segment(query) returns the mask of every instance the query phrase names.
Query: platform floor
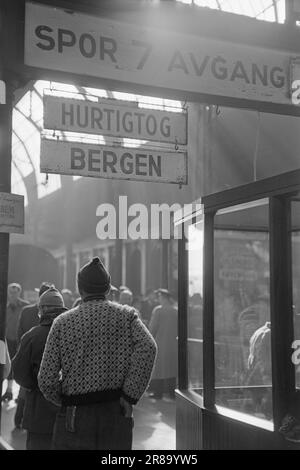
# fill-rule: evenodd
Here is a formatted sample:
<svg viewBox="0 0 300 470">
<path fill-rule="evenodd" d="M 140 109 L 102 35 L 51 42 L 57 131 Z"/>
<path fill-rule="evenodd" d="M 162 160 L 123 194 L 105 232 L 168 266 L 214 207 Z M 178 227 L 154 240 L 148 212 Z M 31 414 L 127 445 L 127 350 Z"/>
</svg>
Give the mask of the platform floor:
<svg viewBox="0 0 300 470">
<path fill-rule="evenodd" d="M 145 395 L 134 409 L 134 427 L 133 450 L 173 450 L 176 448 L 175 425 L 175 401 L 167 398 L 160 400 L 152 400 Z M 1 428 L 1 437 L 16 450 L 25 450 L 26 431 L 22 430 L 14 429 L 14 416 L 16 408 L 16 404 L 14 400 L 2 403 Z M 16 386 L 13 392 L 15 397 L 19 394 Z"/>
</svg>

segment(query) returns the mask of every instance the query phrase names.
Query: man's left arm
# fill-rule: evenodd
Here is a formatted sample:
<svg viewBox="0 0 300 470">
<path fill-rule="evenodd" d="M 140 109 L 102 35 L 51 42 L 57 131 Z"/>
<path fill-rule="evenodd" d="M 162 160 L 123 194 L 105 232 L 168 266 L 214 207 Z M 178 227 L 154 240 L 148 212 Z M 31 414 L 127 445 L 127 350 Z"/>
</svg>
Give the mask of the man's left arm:
<svg viewBox="0 0 300 470">
<path fill-rule="evenodd" d="M 123 386 L 123 396 L 129 403 L 134 404 L 139 400 L 145 391 L 150 380 L 157 351 L 157 346 L 154 339 L 146 327 L 134 312 L 131 324 L 131 330 L 133 345 L 133 352 L 131 358 L 131 364 Z"/>
</svg>

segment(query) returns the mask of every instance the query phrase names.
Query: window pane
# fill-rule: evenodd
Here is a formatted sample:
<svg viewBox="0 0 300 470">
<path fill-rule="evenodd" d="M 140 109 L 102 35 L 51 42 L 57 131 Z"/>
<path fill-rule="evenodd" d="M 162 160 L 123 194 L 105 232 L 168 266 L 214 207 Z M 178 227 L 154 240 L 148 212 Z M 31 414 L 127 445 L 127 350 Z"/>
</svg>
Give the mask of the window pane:
<svg viewBox="0 0 300 470">
<path fill-rule="evenodd" d="M 294 348 L 293 360 L 295 367 L 295 376 L 296 388 L 300 390 L 300 200 L 299 199 L 292 201 L 292 263 L 293 287 L 293 302 L 294 324 L 294 340 L 298 342 L 293 344 Z"/>
<path fill-rule="evenodd" d="M 188 372 L 189 388 L 197 392 L 202 394 L 203 380 L 203 347 L 202 324 L 202 315 L 203 273 L 203 221 L 194 225 L 190 225 L 188 229 L 188 264 L 189 268 L 188 307 Z"/>
<path fill-rule="evenodd" d="M 269 281 L 269 244 L 268 221 L 268 200 L 261 200 L 254 203 L 237 206 L 218 212 L 215 217 L 214 244 L 214 299 L 215 321 L 215 370 L 216 404 L 266 419 L 272 419 L 271 375 L 270 310 Z"/>
</svg>

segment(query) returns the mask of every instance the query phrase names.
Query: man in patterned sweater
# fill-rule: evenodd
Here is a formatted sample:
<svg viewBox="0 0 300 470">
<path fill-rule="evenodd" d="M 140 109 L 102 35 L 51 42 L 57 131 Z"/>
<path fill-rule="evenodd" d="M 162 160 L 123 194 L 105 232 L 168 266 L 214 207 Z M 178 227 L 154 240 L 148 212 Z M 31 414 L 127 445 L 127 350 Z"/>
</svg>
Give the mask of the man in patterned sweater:
<svg viewBox="0 0 300 470">
<path fill-rule="evenodd" d="M 157 349 L 154 339 L 139 318 L 134 308 L 105 300 L 110 288 L 110 276 L 99 258 L 95 258 L 78 272 L 78 287 L 82 300 L 80 305 L 61 315 L 54 321 L 47 340 L 38 378 L 39 386 L 46 399 L 61 406 L 60 411 L 57 415 L 53 438 L 53 449 L 108 450 L 131 449 L 133 421 L 132 414 L 132 405 L 136 404 L 143 394 L 150 380 Z"/>
</svg>

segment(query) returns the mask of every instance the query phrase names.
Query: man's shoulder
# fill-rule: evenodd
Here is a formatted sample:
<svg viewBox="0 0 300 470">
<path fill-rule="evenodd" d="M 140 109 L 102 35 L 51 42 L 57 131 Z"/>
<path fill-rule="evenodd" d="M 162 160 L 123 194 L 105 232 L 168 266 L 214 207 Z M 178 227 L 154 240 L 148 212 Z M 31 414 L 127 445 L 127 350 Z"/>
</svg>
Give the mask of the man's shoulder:
<svg viewBox="0 0 300 470">
<path fill-rule="evenodd" d="M 22 335 L 22 342 L 29 342 L 35 337 L 39 335 L 41 331 L 41 329 L 40 325 L 36 325 L 31 328 Z"/>
<path fill-rule="evenodd" d="M 18 301 L 18 302 L 20 306 L 25 308 L 25 306 L 30 306 L 30 303 L 27 301 L 19 298 Z"/>
<path fill-rule="evenodd" d="M 71 323 L 79 321 L 85 322 L 86 318 L 86 313 L 88 313 L 88 316 L 99 315 L 100 311 L 103 314 L 107 313 L 109 315 L 119 315 L 127 317 L 128 319 L 132 319 L 138 315 L 136 311 L 133 307 L 126 305 L 122 305 L 116 302 L 110 301 L 99 301 L 99 304 L 96 300 L 92 302 L 85 302 L 59 315 L 54 321 L 55 325 L 60 326 Z"/>
<path fill-rule="evenodd" d="M 131 319 L 137 316 L 138 317 L 139 316 L 137 311 L 134 307 L 124 304 L 120 304 L 116 302 L 114 302 L 108 301 L 107 304 L 108 310 L 112 310 L 112 311 L 116 312 L 116 314 L 124 315 Z"/>
<path fill-rule="evenodd" d="M 157 313 L 156 314 L 162 311 L 162 306 L 160 305 L 158 305 L 154 307 L 153 312 L 153 313 Z"/>
</svg>

